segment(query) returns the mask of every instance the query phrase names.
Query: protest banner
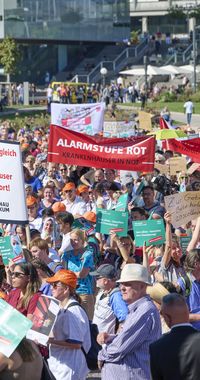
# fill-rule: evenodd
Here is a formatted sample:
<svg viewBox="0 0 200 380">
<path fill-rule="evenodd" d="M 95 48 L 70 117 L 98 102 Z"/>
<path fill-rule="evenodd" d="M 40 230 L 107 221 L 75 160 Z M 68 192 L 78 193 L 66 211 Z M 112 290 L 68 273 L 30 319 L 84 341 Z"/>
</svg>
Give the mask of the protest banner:
<svg viewBox="0 0 200 380">
<path fill-rule="evenodd" d="M 153 115 L 147 112 L 143 111 L 139 111 L 138 113 L 139 125 L 140 131 L 141 129 L 144 130 L 152 130 L 152 121 Z"/>
<path fill-rule="evenodd" d="M 135 239 L 135 243 L 136 247 L 142 247 L 144 243 L 145 242 L 146 242 L 146 246 L 163 244 L 165 241 L 165 230 L 164 223 L 162 219 L 157 219 L 159 220 L 145 220 L 135 221 L 131 224 L 133 224 L 133 230 Z"/>
<path fill-rule="evenodd" d="M 126 211 L 128 207 L 128 193 L 124 193 L 126 194 L 122 194 L 118 199 L 117 204 L 115 208 L 115 211 Z"/>
<path fill-rule="evenodd" d="M 0 223 L 5 223 L 28 224 L 28 220 L 25 199 L 24 178 L 23 173 L 21 153 L 20 149 L 20 145 L 18 142 L 14 142 L 0 141 Z"/>
<path fill-rule="evenodd" d="M 0 352 L 8 358 L 14 351 L 21 341 L 26 335 L 28 331 L 32 325 L 32 321 L 19 312 L 5 301 L 0 298 Z"/>
<path fill-rule="evenodd" d="M 115 138 L 95 137 L 72 131 L 52 125 L 50 131 L 50 135 L 48 153 L 48 161 L 89 167 L 119 169 L 152 172 L 154 165 L 155 143 L 155 138 L 151 136 L 145 137 Z"/>
<path fill-rule="evenodd" d="M 133 121 L 125 122 L 127 121 L 115 121 L 109 122 L 111 121 L 105 121 L 104 124 L 103 129 L 103 133 L 104 137 L 119 137 L 117 138 L 123 137 L 127 137 L 134 136 L 135 134 L 135 127 L 136 123 Z"/>
<path fill-rule="evenodd" d="M 177 152 L 190 157 L 195 163 L 200 163 L 200 153 L 199 155 L 200 149 L 200 138 L 194 138 L 196 139 L 182 140 L 182 141 L 175 139 L 171 139 L 167 140 L 167 149 Z"/>
<path fill-rule="evenodd" d="M 162 164 L 155 162 L 154 167 L 155 169 L 159 170 L 160 174 L 164 174 L 165 175 L 169 174 L 169 164 Z"/>
<path fill-rule="evenodd" d="M 32 322 L 33 323 L 32 327 L 27 333 L 26 337 L 43 345 L 46 346 L 49 338 L 49 335 L 54 325 L 56 318 L 57 315 L 60 309 L 58 300 L 54 298 L 49 296 L 41 295 L 38 300 L 35 310 L 33 313 Z"/>
<path fill-rule="evenodd" d="M 0 254 L 2 257 L 2 258 L 4 265 L 8 265 L 9 264 L 9 260 L 12 260 L 14 264 L 15 263 L 25 261 L 23 257 L 22 251 L 22 247 L 18 236 L 16 235 L 11 235 L 13 236 L 8 236 L 0 237 Z"/>
<path fill-rule="evenodd" d="M 186 254 L 187 252 L 187 248 L 190 241 L 191 241 L 192 235 L 182 234 L 180 236 L 180 244 L 182 251 L 183 254 Z"/>
<path fill-rule="evenodd" d="M 184 157 L 171 157 L 173 158 L 169 158 L 168 163 L 169 161 L 169 165 L 170 175 L 175 175 L 179 172 L 186 173 L 186 164 L 187 166 L 186 158 Z"/>
<path fill-rule="evenodd" d="M 183 192 L 167 196 L 164 197 L 165 205 L 166 210 L 172 214 L 172 225 L 176 228 L 177 228 L 183 225 L 196 218 L 200 215 L 200 191 L 190 191 L 186 192 Z"/>
<path fill-rule="evenodd" d="M 76 229 L 77 228 L 82 230 L 85 231 L 87 236 L 88 236 L 95 233 L 96 232 L 95 229 L 94 224 L 88 221 L 84 218 L 82 217 L 78 217 L 80 218 L 75 218 L 75 219 L 72 225 L 72 229 Z"/>
<path fill-rule="evenodd" d="M 97 209 L 97 213 L 96 232 L 97 232 L 108 235 L 110 232 L 114 232 L 119 236 L 125 236 L 127 235 L 128 227 L 128 212 L 123 212 L 112 210 Z"/>
<path fill-rule="evenodd" d="M 51 123 L 55 125 L 65 127 L 65 128 L 90 135 L 96 134 L 102 131 L 103 127 L 104 114 L 105 108 L 105 103 L 101 103 L 89 104 L 65 104 L 51 103 Z"/>
</svg>

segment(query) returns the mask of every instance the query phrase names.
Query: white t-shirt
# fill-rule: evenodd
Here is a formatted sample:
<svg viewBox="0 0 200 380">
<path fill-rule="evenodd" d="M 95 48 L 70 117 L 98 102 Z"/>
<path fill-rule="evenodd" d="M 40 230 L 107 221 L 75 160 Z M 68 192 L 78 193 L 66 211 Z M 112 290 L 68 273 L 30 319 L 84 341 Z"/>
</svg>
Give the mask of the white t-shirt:
<svg viewBox="0 0 200 380">
<path fill-rule="evenodd" d="M 193 111 L 194 106 L 192 102 L 191 101 L 187 101 L 184 105 L 185 111 L 186 109 L 186 114 L 191 114 Z"/>
</svg>

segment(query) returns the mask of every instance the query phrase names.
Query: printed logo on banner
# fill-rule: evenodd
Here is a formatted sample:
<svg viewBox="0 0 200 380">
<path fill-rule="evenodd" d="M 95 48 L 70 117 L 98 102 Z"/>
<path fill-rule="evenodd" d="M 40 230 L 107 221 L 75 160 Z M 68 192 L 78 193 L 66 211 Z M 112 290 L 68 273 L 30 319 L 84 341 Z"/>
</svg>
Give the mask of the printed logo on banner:
<svg viewBox="0 0 200 380">
<path fill-rule="evenodd" d="M 51 103 L 51 120 L 52 124 L 66 128 L 72 130 L 90 135 L 96 134 L 102 131 L 103 127 L 103 123 L 105 107 L 105 103 L 85 104 L 63 104 Z"/>
</svg>

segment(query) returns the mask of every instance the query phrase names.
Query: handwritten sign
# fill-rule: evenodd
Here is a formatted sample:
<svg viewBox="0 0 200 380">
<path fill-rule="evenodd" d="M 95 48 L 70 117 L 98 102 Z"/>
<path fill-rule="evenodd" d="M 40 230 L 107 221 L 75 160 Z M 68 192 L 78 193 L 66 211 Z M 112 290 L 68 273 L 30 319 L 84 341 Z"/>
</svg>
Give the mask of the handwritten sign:
<svg viewBox="0 0 200 380">
<path fill-rule="evenodd" d="M 179 172 L 187 173 L 186 172 L 186 158 L 184 157 L 173 157 L 168 160 L 169 162 L 170 175 L 175 175 Z"/>
<path fill-rule="evenodd" d="M 139 121 L 139 125 L 140 129 L 149 130 L 153 129 L 152 128 L 152 119 L 153 115 L 147 112 L 141 111 L 139 111 L 138 116 Z"/>
<path fill-rule="evenodd" d="M 188 175 L 192 175 L 196 170 L 199 170 L 200 166 L 198 163 L 193 163 L 190 167 L 189 169 L 188 167 L 187 173 Z"/>
<path fill-rule="evenodd" d="M 160 174 L 165 174 L 165 175 L 169 174 L 169 165 L 165 163 L 166 164 L 163 164 L 155 163 L 154 166 L 155 169 L 159 170 Z"/>
<path fill-rule="evenodd" d="M 107 121 L 109 122 L 104 122 L 104 131 L 103 133 L 104 137 L 127 137 L 134 136 L 135 134 L 135 125 L 136 125 L 135 121 L 128 121 L 130 122 L 122 121 L 115 121 L 111 122 Z"/>
<path fill-rule="evenodd" d="M 164 198 L 165 202 L 165 206 L 166 210 L 172 214 L 172 225 L 176 228 L 180 227 L 180 226 L 184 225 L 190 221 L 197 218 L 200 214 L 200 191 L 190 191 L 186 192 L 178 193 L 176 194 L 167 196 Z"/>
</svg>

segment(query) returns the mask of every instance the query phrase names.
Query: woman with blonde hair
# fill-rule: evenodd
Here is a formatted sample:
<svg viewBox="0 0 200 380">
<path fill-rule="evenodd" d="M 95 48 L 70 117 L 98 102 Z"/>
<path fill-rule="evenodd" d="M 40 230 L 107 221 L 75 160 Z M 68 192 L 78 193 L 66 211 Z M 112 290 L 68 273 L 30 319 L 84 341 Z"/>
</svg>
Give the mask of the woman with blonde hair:
<svg viewBox="0 0 200 380">
<path fill-rule="evenodd" d="M 64 268 L 68 269 L 72 271 L 76 274 L 78 281 L 77 293 L 80 297 L 82 301 L 82 305 L 91 321 L 93 317 L 94 307 L 94 296 L 92 278 L 89 273 L 94 267 L 94 260 L 92 250 L 87 248 L 87 243 L 85 239 L 85 232 L 78 229 L 75 229 L 70 232 L 70 239 L 71 245 L 73 249 L 64 253 L 62 257 L 63 263 Z"/>
</svg>

